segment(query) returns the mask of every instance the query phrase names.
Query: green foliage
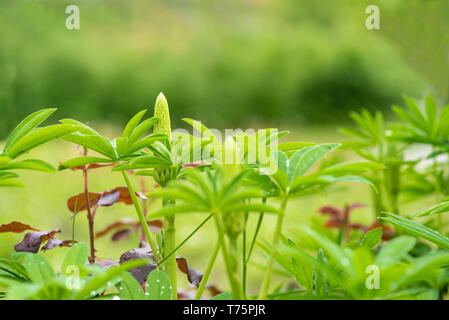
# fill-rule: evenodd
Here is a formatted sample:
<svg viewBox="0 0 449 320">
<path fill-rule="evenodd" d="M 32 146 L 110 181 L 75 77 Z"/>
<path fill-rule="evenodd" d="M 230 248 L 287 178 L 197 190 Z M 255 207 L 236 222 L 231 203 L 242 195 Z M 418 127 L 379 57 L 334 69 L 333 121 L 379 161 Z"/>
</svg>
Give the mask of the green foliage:
<svg viewBox="0 0 449 320">
<path fill-rule="evenodd" d="M 43 127 L 38 127 L 41 123 L 47 119 L 57 109 L 43 109 L 32 114 L 23 119 L 10 134 L 0 155 L 0 187 L 24 187 L 23 183 L 13 180 L 19 176 L 11 170 L 18 170 L 22 169 L 54 173 L 55 169 L 49 163 L 36 159 L 30 159 L 17 161 L 16 158 L 45 143 L 58 138 L 62 137 L 75 131 L 77 129 L 69 125 L 60 124 Z"/>
<path fill-rule="evenodd" d="M 158 270 L 153 270 L 149 275 L 147 282 L 148 294 L 147 298 L 150 300 L 172 300 L 172 290 L 170 280 L 166 274 L 162 271 Z"/>
</svg>

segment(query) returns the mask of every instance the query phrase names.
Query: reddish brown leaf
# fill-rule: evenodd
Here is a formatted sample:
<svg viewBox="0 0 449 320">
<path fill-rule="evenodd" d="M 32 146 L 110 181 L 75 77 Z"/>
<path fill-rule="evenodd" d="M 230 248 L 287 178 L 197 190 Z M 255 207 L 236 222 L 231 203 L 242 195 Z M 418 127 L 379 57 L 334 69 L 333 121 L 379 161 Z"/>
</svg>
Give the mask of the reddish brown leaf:
<svg viewBox="0 0 449 320">
<path fill-rule="evenodd" d="M 122 254 L 120 258 L 120 263 L 127 261 L 138 259 L 145 259 L 154 261 L 154 257 L 151 253 L 151 249 L 149 245 L 145 242 L 141 242 L 139 248 L 132 249 Z M 148 263 L 148 264 L 128 270 L 135 279 L 141 284 L 145 283 L 147 279 L 150 272 L 156 269 L 156 263 Z"/>
<path fill-rule="evenodd" d="M 112 241 L 116 242 L 122 240 L 127 239 L 132 232 L 132 230 L 130 229 L 122 229 L 124 230 L 120 230 L 113 234 L 112 238 Z"/>
<path fill-rule="evenodd" d="M 382 236 L 382 240 L 385 241 L 391 240 L 394 236 L 395 235 L 394 230 L 386 226 L 380 222 L 379 221 L 375 221 L 373 224 L 365 229 L 365 232 L 381 227 L 383 231 Z"/>
<path fill-rule="evenodd" d="M 120 220 L 115 222 L 109 225 L 104 229 L 96 233 L 95 237 L 98 238 L 103 236 L 113 230 L 118 229 L 124 226 L 132 226 L 136 223 L 135 222 L 134 220 L 126 219 L 122 219 Z"/>
<path fill-rule="evenodd" d="M 14 248 L 16 252 L 28 252 L 37 253 L 42 243 L 47 241 L 53 238 L 54 234 L 59 233 L 60 229 L 49 231 L 42 231 L 27 233 L 22 241 L 16 244 Z"/>
<path fill-rule="evenodd" d="M 125 187 L 117 187 L 117 188 L 110 190 L 105 191 L 98 193 L 89 192 L 88 196 L 89 198 L 90 208 L 96 205 L 103 206 L 110 206 L 117 202 L 121 202 L 129 205 L 133 204 L 131 197 L 127 188 Z M 87 210 L 87 203 L 85 193 L 81 193 L 68 199 L 67 205 L 69 210 L 72 212 L 75 212 L 75 207 L 77 212 Z M 142 199 L 149 199 L 142 193 L 136 191 L 136 195 Z"/>
<path fill-rule="evenodd" d="M 17 233 L 21 233 L 27 230 L 39 231 L 39 230 L 34 228 L 29 225 L 20 222 L 14 221 L 13 222 L 6 224 L 1 225 L 0 228 L 0 233 L 11 232 Z"/>
<path fill-rule="evenodd" d="M 147 221 L 147 222 L 149 226 L 151 231 L 156 232 L 157 232 L 163 229 L 163 221 L 161 220 L 150 220 L 152 221 Z"/>
<path fill-rule="evenodd" d="M 38 252 L 42 242 L 42 237 L 36 232 L 34 233 L 27 233 L 22 241 L 16 244 L 14 248 L 16 252 L 29 252 L 36 253 Z"/>
<path fill-rule="evenodd" d="M 223 293 L 223 291 L 219 289 L 216 285 L 212 284 L 210 284 L 208 283 L 205 288 L 209 290 L 210 292 L 211 297 L 213 297 L 219 294 Z"/>
<path fill-rule="evenodd" d="M 100 206 L 105 206 L 107 207 L 112 205 L 118 201 L 120 196 L 120 191 L 116 190 L 113 191 L 108 193 L 104 193 L 100 198 L 97 203 Z"/>
<path fill-rule="evenodd" d="M 320 208 L 319 208 L 318 212 L 323 214 L 327 214 L 333 216 L 339 216 L 344 212 L 340 209 L 335 207 L 329 206 L 324 206 Z"/>
<path fill-rule="evenodd" d="M 63 241 L 58 239 L 53 239 L 55 238 L 51 239 L 42 247 L 42 251 L 47 251 L 52 249 L 56 247 L 71 247 L 72 240 L 67 240 Z"/>
<path fill-rule="evenodd" d="M 119 264 L 120 263 L 114 260 L 106 259 L 97 259 L 96 264 L 100 265 L 102 268 L 107 269 L 113 266 L 118 266 Z"/>
<path fill-rule="evenodd" d="M 104 229 L 96 233 L 95 237 L 101 237 L 113 230 L 119 229 L 126 226 L 133 228 L 135 230 L 139 228 L 141 224 L 137 221 L 128 219 L 122 219 L 120 220 L 115 222 L 109 225 Z M 150 220 L 152 221 L 147 221 L 151 231 L 155 232 L 159 231 L 164 228 L 163 227 L 163 222 L 160 220 Z"/>
<path fill-rule="evenodd" d="M 188 281 L 192 284 L 197 287 L 199 287 L 201 280 L 203 276 L 203 273 L 190 267 L 187 262 L 185 258 L 179 257 L 177 257 L 176 260 L 178 267 L 181 271 L 187 275 Z"/>
<path fill-rule="evenodd" d="M 86 210 L 87 210 L 87 203 L 85 193 L 81 193 L 68 199 L 67 206 L 70 211 L 75 213 L 76 212 L 80 212 Z M 88 194 L 90 206 L 91 208 L 98 201 L 101 195 L 102 194 L 98 193 L 89 192 Z"/>
</svg>

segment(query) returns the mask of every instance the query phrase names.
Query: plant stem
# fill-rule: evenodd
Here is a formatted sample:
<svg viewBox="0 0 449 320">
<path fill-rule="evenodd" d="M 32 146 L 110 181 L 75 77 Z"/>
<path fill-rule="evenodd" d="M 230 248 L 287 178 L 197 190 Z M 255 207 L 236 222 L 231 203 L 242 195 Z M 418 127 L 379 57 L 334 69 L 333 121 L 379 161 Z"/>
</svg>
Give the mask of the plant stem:
<svg viewBox="0 0 449 320">
<path fill-rule="evenodd" d="M 439 182 L 438 173 L 438 165 L 435 157 L 433 160 L 433 171 L 435 182 L 435 192 L 437 200 L 437 202 L 439 202 L 441 197 L 441 190 Z M 437 218 L 437 228 L 438 232 L 442 232 L 443 221 L 442 220 L 442 216 L 440 213 Z M 435 152 L 435 148 L 433 148 L 433 152 Z"/>
<path fill-rule="evenodd" d="M 242 259 L 243 263 L 242 278 L 242 284 L 243 296 L 245 300 L 246 298 L 246 290 L 247 270 L 246 251 L 246 229 L 247 225 L 248 213 L 245 213 L 245 228 L 243 232 L 242 241 Z"/>
<path fill-rule="evenodd" d="M 262 300 L 266 298 L 271 277 L 273 264 L 277 249 L 282 229 L 283 217 L 284 219 L 286 204 L 287 204 L 288 196 L 285 196 L 282 201 L 280 214 L 277 219 L 277 222 L 275 231 L 272 242 L 272 248 L 266 269 L 259 296 L 259 300 Z"/>
<path fill-rule="evenodd" d="M 227 246 L 226 241 L 224 241 L 224 233 L 223 228 L 219 219 L 216 214 L 215 216 L 216 222 L 219 233 L 219 236 L 223 238 L 222 245 L 222 251 L 223 257 L 225 264 L 228 280 L 229 280 L 232 293 L 232 300 L 242 300 L 242 288 L 237 276 L 236 275 L 237 270 L 233 270 L 233 264 L 231 261 L 232 258 L 229 253 Z"/>
<path fill-rule="evenodd" d="M 253 236 L 246 261 L 248 263 L 250 259 L 251 255 L 257 239 L 258 234 L 260 230 L 261 225 L 264 217 L 264 212 L 260 212 L 257 223 L 255 232 Z M 262 201 L 263 204 L 267 203 L 266 202 L 266 198 L 263 198 Z"/>
<path fill-rule="evenodd" d="M 213 217 L 213 214 L 210 214 L 207 218 L 200 223 L 184 240 L 172 251 L 162 259 L 163 260 L 158 263 L 161 265 L 170 257 L 177 251 L 194 235 L 209 219 Z"/>
<path fill-rule="evenodd" d="M 141 225 L 144 231 L 146 239 L 152 250 L 153 255 L 157 266 L 158 265 L 159 257 L 158 248 L 155 240 L 153 237 L 145 217 L 140 206 L 140 204 L 137 198 L 133 187 L 128 175 L 125 170 L 121 171 L 125 181 L 132 200 L 139 219 Z"/>
<path fill-rule="evenodd" d="M 173 299 L 177 301 L 177 273 L 176 252 L 175 231 L 176 233 L 175 224 L 175 216 L 167 216 L 165 219 L 165 235 L 164 244 L 165 246 L 164 251 L 164 255 L 173 252 L 173 253 L 166 261 L 165 266 L 165 270 L 171 282 L 173 293 Z M 167 199 L 163 199 L 163 206 L 166 206 L 171 202 Z"/>
<path fill-rule="evenodd" d="M 89 190 L 88 177 L 88 172 L 87 167 L 83 167 L 84 186 L 84 190 L 87 208 L 87 215 L 89 226 L 90 248 L 90 253 L 89 262 L 91 263 L 95 263 L 95 249 L 94 236 L 95 238 L 94 231 L 94 220 L 91 212 L 89 194 L 88 188 Z"/>
<path fill-rule="evenodd" d="M 217 242 L 214 248 L 214 250 L 210 259 L 197 291 L 195 298 L 196 300 L 200 300 L 203 294 L 206 285 L 215 262 L 219 251 L 222 245 L 223 241 L 223 236 L 219 231 Z"/>
</svg>

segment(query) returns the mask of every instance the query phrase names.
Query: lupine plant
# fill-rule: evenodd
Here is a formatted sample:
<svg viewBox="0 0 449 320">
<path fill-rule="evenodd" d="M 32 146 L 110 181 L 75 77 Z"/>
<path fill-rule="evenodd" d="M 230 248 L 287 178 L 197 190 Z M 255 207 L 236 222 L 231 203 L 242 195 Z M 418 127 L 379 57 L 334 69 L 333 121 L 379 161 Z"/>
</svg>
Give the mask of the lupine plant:
<svg viewBox="0 0 449 320">
<path fill-rule="evenodd" d="M 25 118 L 8 137 L 0 155 L 0 187 L 24 187 L 17 179 L 16 169 L 25 169 L 56 173 L 52 165 L 39 159 L 17 159 L 32 149 L 57 138 L 77 145 L 81 156 L 59 163 L 59 171 L 68 169 L 81 171 L 85 188 L 68 199 L 67 206 L 72 215 L 74 227 L 78 215 L 86 210 L 89 224 L 89 245 L 73 233 L 70 240 L 57 239 L 60 229 L 45 231 L 17 220 L 0 225 L 0 233 L 27 233 L 15 247 L 11 259 L 0 258 L 0 299 L 121 299 L 126 300 L 205 299 L 208 291 L 212 299 L 447 299 L 449 278 L 449 240 L 442 215 L 449 210 L 449 193 L 447 160 L 440 160 L 449 150 L 449 106 L 440 110 L 433 96 L 427 96 L 422 107 L 411 99 L 405 98 L 407 108 L 392 107 L 397 117 L 391 123 L 380 111 L 373 115 L 366 111 L 350 114 L 357 127 L 342 130 L 354 139 L 348 142 L 319 144 L 292 141 L 288 131 L 278 131 L 272 128 L 246 132 L 235 132 L 224 139 L 199 121 L 188 118 L 182 119 L 194 129 L 192 134 L 172 130 L 167 98 L 161 93 L 156 100 L 153 117 L 143 120 L 145 110 L 138 113 L 128 122 L 121 136 L 110 140 L 88 125 L 72 119 L 66 119 L 47 127 L 37 127 L 56 110 L 44 109 Z M 302 215 L 306 209 L 289 205 L 291 200 L 333 190 L 335 183 L 362 183 L 372 190 L 373 202 L 363 204 L 349 196 L 343 209 L 330 203 L 317 209 L 312 225 L 284 226 L 285 216 Z M 210 219 L 215 223 L 216 241 L 202 270 L 193 269 L 186 258 L 178 256 L 180 248 L 192 245 L 189 241 Z M 119 260 L 102 259 L 95 246 L 95 239 L 115 230 L 112 240 L 125 239 L 133 230 L 140 234 L 139 243 L 120 255 Z M 117 203 L 133 205 L 138 219 L 124 219 L 110 223 L 104 230 L 95 230 L 94 220 L 100 207 L 108 207 Z M 113 186 L 108 190 L 97 192 L 89 189 L 89 172 L 94 169 L 106 170 L 112 174 L 121 173 L 125 186 Z M 188 214 L 204 214 L 205 218 L 199 225 L 191 226 L 189 235 L 181 240 L 176 232 L 176 217 Z M 432 194 L 438 203 L 428 209 L 402 210 L 402 199 L 421 199 Z M 220 251 L 223 257 L 229 288 L 218 288 L 212 275 Z M 41 253 L 55 248 L 66 251 L 61 270 L 56 271 Z M 250 267 L 262 267 L 265 272 L 255 293 L 247 288 Z M 351 210 L 359 212 L 371 206 L 376 218 L 366 223 L 355 221 Z M 429 154 L 413 159 L 407 159 L 407 152 L 417 144 L 431 146 Z M 325 160 L 330 154 L 341 153 L 350 149 L 351 161 Z M 178 288 L 177 270 L 185 274 L 192 288 Z M 267 214 L 276 220 L 273 234 L 266 234 Z M 256 217 L 255 226 L 251 228 L 252 217 Z M 437 216 L 436 225 L 430 218 Z"/>
</svg>

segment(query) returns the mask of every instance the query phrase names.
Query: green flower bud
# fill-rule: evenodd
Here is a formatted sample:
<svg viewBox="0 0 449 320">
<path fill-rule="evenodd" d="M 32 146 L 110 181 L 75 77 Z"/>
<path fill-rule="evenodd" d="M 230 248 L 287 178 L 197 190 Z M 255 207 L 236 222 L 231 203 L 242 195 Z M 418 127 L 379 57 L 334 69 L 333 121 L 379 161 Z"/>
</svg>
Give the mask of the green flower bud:
<svg viewBox="0 0 449 320">
<path fill-rule="evenodd" d="M 154 117 L 159 118 L 159 120 L 154 126 L 154 133 L 159 134 L 165 134 L 169 136 L 171 135 L 171 124 L 170 119 L 169 108 L 167 100 L 162 92 L 161 92 L 156 99 L 154 113 Z"/>
<path fill-rule="evenodd" d="M 176 179 L 178 174 L 181 169 L 181 166 L 171 166 L 167 167 L 163 167 L 155 168 L 153 172 L 153 175 L 154 181 L 162 186 L 165 186 L 170 180 L 174 180 Z"/>
<path fill-rule="evenodd" d="M 227 235 L 231 238 L 235 238 L 239 236 L 239 234 L 243 232 L 245 227 L 245 215 L 244 213 L 239 211 L 240 212 L 227 212 L 222 214 L 222 219 L 224 228 Z"/>
</svg>

